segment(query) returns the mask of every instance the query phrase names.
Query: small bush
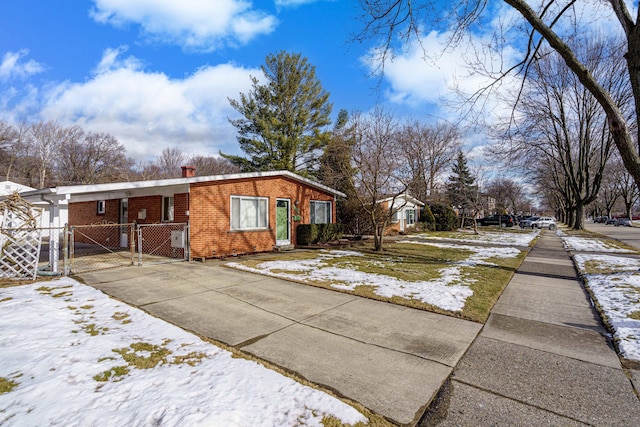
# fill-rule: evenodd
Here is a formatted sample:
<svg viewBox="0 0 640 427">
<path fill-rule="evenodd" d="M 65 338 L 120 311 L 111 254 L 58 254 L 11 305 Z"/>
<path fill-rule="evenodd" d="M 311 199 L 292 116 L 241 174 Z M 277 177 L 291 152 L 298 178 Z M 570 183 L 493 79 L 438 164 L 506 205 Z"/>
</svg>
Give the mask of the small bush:
<svg viewBox="0 0 640 427">
<path fill-rule="evenodd" d="M 324 243 L 340 239 L 343 233 L 343 228 L 342 224 L 301 224 L 297 226 L 297 244 L 303 246 L 319 243 Z"/>
<path fill-rule="evenodd" d="M 421 227 L 425 230 L 431 230 L 431 231 L 435 230 L 436 219 L 429 206 L 427 204 L 421 209 L 419 221 L 422 225 Z"/>
<path fill-rule="evenodd" d="M 299 224 L 296 229 L 297 233 L 297 244 L 304 246 L 309 245 L 313 243 L 313 241 L 317 239 L 318 231 L 316 224 Z"/>
<path fill-rule="evenodd" d="M 458 229 L 459 222 L 458 218 L 454 210 L 450 206 L 442 204 L 436 204 L 431 206 L 431 211 L 435 219 L 435 231 L 450 231 Z"/>
</svg>

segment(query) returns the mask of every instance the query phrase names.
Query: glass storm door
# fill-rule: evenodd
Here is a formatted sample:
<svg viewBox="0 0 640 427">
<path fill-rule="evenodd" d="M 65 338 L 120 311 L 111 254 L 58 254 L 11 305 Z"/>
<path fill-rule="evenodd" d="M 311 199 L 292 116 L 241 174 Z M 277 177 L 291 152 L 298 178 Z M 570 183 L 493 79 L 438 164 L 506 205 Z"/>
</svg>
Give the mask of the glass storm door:
<svg viewBox="0 0 640 427">
<path fill-rule="evenodd" d="M 290 199 L 277 199 L 276 206 L 276 245 L 280 246 L 284 245 L 288 245 L 291 243 L 290 236 Z"/>
</svg>

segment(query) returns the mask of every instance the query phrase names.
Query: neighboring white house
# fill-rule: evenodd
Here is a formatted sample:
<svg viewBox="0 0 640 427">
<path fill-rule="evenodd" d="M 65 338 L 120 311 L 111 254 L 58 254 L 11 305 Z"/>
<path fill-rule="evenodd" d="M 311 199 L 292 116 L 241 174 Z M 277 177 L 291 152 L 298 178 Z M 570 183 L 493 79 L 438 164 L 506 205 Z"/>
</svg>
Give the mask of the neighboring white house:
<svg viewBox="0 0 640 427">
<path fill-rule="evenodd" d="M 390 225 L 385 230 L 385 234 L 393 232 L 403 232 L 408 228 L 413 227 L 416 222 L 418 222 L 420 214 L 420 210 L 425 204 L 405 193 L 394 198 L 390 197 L 379 201 L 385 209 L 389 209 L 391 206 L 393 213 Z"/>
<path fill-rule="evenodd" d="M 0 184 L 0 196 L 6 196 L 11 194 L 17 191 L 17 192 L 30 191 L 35 190 L 34 188 L 30 187 L 10 181 L 2 181 Z"/>
<path fill-rule="evenodd" d="M 68 221 L 68 205 L 67 200 L 49 200 L 45 197 L 40 197 L 36 199 L 28 200 L 36 207 L 42 209 L 42 215 L 39 224 L 41 228 L 63 228 Z M 10 181 L 2 181 L 0 184 L 0 198 L 3 196 L 7 196 L 15 192 L 22 193 L 34 191 L 37 189 Z M 58 210 L 53 217 L 50 214 L 53 208 Z M 49 235 L 46 231 L 44 234 Z"/>
</svg>

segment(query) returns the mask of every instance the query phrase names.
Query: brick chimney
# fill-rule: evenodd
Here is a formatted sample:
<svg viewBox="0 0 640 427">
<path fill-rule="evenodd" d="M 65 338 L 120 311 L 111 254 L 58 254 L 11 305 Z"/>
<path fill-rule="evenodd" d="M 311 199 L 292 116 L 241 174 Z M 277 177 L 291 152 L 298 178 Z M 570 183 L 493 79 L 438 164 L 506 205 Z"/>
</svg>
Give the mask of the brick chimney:
<svg viewBox="0 0 640 427">
<path fill-rule="evenodd" d="M 185 178 L 194 177 L 195 175 L 195 167 L 193 166 L 181 166 L 182 172 L 182 177 Z"/>
</svg>

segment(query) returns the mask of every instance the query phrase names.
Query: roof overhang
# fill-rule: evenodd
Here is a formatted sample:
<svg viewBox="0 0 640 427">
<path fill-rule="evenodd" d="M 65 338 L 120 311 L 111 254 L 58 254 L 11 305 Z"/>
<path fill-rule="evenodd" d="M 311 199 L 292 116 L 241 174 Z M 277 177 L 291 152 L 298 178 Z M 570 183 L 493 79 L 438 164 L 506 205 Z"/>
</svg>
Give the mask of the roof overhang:
<svg viewBox="0 0 640 427">
<path fill-rule="evenodd" d="M 214 182 L 262 178 L 281 177 L 302 183 L 335 196 L 346 197 L 345 194 L 312 180 L 287 171 L 269 171 L 267 172 L 256 172 L 169 179 L 98 184 L 66 186 L 24 192 L 20 193 L 21 197 L 33 202 L 41 200 L 59 200 L 88 201 L 104 199 L 112 199 L 162 194 L 167 195 L 182 193 L 188 193 L 190 184 L 204 182 Z"/>
</svg>

